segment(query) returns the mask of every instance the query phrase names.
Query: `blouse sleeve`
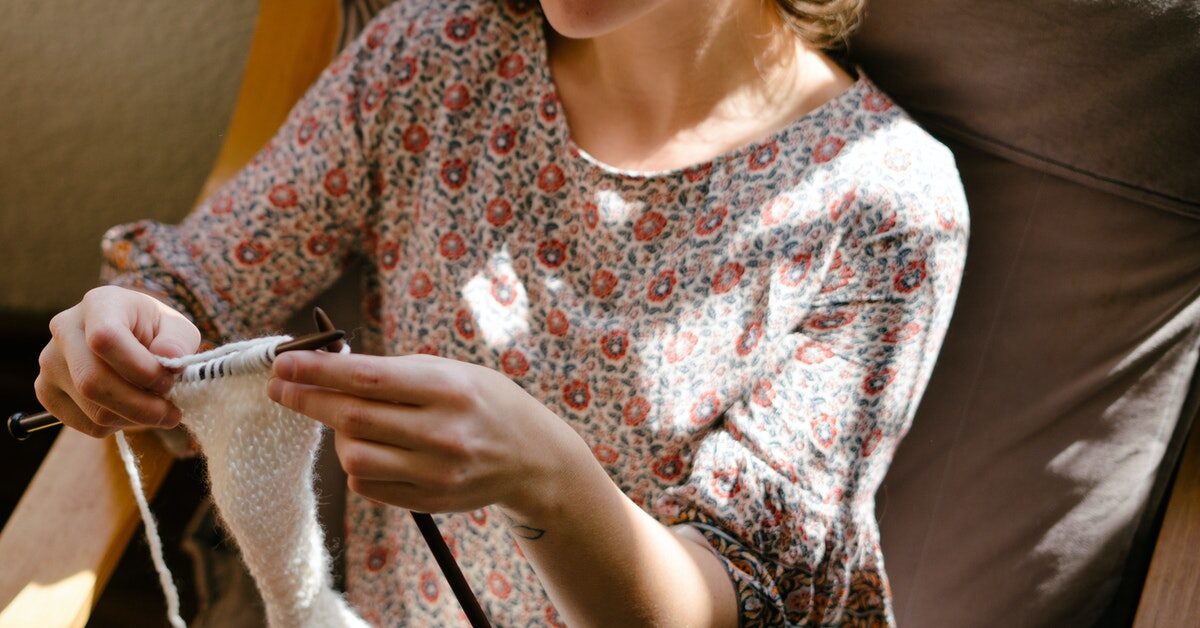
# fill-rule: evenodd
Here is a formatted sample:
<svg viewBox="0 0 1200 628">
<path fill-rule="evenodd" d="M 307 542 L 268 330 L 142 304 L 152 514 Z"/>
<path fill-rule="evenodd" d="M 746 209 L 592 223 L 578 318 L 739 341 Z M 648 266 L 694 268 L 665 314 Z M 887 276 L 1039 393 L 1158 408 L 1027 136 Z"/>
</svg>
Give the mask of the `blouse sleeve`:
<svg viewBox="0 0 1200 628">
<path fill-rule="evenodd" d="M 812 289 L 815 294 L 773 346 L 746 383 L 746 393 L 726 411 L 722 424 L 698 443 L 689 479 L 677 494 L 678 522 L 689 524 L 701 532 L 724 562 L 737 590 L 743 625 L 837 625 L 885 618 L 890 613 L 873 509 L 874 495 L 899 441 L 907 429 L 930 374 L 953 308 L 965 257 L 966 225 L 965 200 L 954 176 L 944 195 L 878 195 L 845 225 L 839 242 Z"/>
<path fill-rule="evenodd" d="M 103 280 L 114 285 L 138 288 L 164 296 L 195 321 L 207 339 L 254 336 L 281 326 L 288 316 L 335 281 L 351 255 L 360 249 L 362 236 L 378 190 L 371 186 L 377 179 L 371 155 L 374 121 L 390 97 L 381 78 L 390 66 L 379 28 L 370 29 L 345 48 L 298 102 L 274 136 L 239 173 L 211 195 L 176 226 L 144 221 L 114 227 L 103 236 Z"/>
</svg>

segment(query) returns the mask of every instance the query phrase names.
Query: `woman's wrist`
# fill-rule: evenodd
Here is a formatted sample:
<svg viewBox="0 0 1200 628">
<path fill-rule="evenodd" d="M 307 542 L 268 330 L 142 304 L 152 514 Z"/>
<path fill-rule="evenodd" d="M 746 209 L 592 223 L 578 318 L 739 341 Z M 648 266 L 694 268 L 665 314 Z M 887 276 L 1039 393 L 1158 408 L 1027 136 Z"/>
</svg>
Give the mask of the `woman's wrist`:
<svg viewBox="0 0 1200 628">
<path fill-rule="evenodd" d="M 557 465 L 542 478 L 531 478 L 521 503 L 501 504 L 501 512 L 508 517 L 509 531 L 540 580 L 558 613 L 569 625 L 588 626 L 631 625 L 737 625 L 736 596 L 723 566 L 709 547 L 674 533 L 627 497 L 599 463 L 584 440 L 563 423 L 568 438 L 559 442 L 557 429 L 538 444 L 556 452 L 539 458 Z"/>
<path fill-rule="evenodd" d="M 597 473 L 607 475 L 595 459 L 585 441 L 568 425 L 548 409 L 542 408 L 547 416 L 547 438 L 542 442 L 532 446 L 541 449 L 537 464 L 532 467 L 527 475 L 516 480 L 517 486 L 512 498 L 498 504 L 502 511 L 510 520 L 514 533 L 527 538 L 539 532 L 543 533 L 556 523 L 568 518 L 572 507 L 580 506 L 581 498 L 580 488 L 589 485 L 588 478 Z"/>
</svg>

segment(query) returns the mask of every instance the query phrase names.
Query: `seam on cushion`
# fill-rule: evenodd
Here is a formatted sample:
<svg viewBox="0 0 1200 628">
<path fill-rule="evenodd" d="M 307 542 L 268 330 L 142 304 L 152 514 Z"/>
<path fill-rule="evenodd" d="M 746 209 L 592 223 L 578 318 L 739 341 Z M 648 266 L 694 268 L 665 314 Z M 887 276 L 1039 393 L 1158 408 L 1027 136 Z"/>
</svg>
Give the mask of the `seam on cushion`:
<svg viewBox="0 0 1200 628">
<path fill-rule="evenodd" d="M 1079 184 L 1158 208 L 1171 213 L 1194 219 L 1200 219 L 1200 199 L 1192 199 L 1163 192 L 1141 185 L 1097 173 L 1050 158 L 989 136 L 938 120 L 924 119 L 922 124 L 948 137 L 993 155 L 1048 174 L 1068 179 Z"/>
</svg>

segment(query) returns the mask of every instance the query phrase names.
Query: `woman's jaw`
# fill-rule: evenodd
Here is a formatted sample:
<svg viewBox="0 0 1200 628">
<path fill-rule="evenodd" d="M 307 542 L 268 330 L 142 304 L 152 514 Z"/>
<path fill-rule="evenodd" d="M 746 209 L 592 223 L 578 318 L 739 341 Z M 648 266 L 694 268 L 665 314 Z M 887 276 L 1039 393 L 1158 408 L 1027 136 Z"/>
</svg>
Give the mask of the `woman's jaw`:
<svg viewBox="0 0 1200 628">
<path fill-rule="evenodd" d="M 618 30 L 660 6 L 672 0 L 542 0 L 541 5 L 548 22 L 559 35 L 572 39 L 587 39 L 602 36 Z"/>
</svg>

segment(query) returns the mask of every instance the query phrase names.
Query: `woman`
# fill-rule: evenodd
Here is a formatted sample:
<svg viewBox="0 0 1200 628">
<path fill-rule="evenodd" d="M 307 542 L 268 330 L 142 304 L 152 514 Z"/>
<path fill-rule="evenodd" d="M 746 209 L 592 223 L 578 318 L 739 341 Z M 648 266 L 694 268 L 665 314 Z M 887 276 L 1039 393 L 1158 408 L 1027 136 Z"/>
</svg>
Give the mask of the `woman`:
<svg viewBox="0 0 1200 628">
<path fill-rule="evenodd" d="M 359 347 L 386 357 L 288 353 L 275 362 L 270 398 L 331 426 L 352 493 L 347 521 L 348 596 L 367 619 L 381 624 L 442 625 L 459 621 L 456 607 L 401 507 L 444 514 L 438 523 L 497 624 L 682 625 L 890 623 L 893 619 L 873 511 L 873 495 L 919 400 L 952 309 L 964 256 L 967 216 L 952 158 L 863 76 L 853 77 L 819 50 L 844 38 L 862 3 L 735 0 L 549 1 L 412 2 L 391 5 L 335 60 L 256 159 L 177 227 L 144 222 L 112 229 L 104 240 L 109 282 L 54 319 L 38 385 L 39 399 L 68 425 L 98 437 L 133 425 L 174 425 L 179 412 L 161 397 L 171 379 L 152 357 L 193 352 L 201 340 L 257 335 L 274 328 L 332 282 L 353 257 L 365 260 L 368 327 Z"/>
</svg>

